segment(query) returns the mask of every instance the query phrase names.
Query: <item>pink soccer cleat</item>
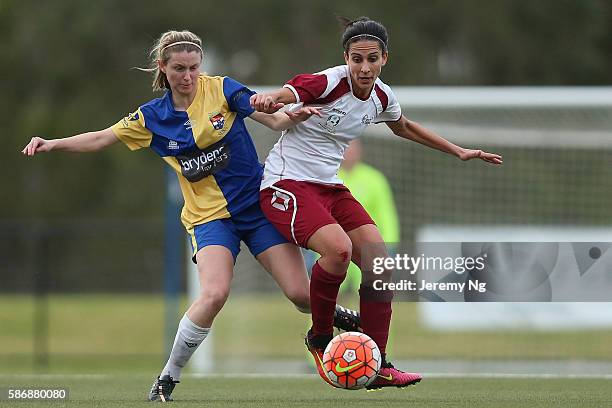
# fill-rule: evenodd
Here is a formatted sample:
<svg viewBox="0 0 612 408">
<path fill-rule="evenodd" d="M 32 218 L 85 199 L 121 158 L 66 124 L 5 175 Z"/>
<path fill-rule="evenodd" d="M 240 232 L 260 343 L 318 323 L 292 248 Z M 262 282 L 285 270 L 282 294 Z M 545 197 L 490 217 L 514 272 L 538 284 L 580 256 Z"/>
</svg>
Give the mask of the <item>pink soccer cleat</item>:
<svg viewBox="0 0 612 408">
<path fill-rule="evenodd" d="M 396 387 L 400 388 L 416 384 L 422 380 L 422 375 L 418 373 L 412 373 L 404 372 L 395 368 L 392 364 L 385 361 L 383 362 L 376 378 L 373 382 L 366 387 L 367 390 L 374 390 L 386 387 Z"/>
</svg>

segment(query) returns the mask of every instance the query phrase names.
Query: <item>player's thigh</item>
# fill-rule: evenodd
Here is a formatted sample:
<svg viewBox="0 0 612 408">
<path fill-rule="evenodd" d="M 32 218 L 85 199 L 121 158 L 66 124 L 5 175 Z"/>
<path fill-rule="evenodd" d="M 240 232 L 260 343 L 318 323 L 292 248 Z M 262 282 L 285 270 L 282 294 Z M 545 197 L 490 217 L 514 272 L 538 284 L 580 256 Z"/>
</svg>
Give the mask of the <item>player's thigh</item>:
<svg viewBox="0 0 612 408">
<path fill-rule="evenodd" d="M 283 243 L 271 247 L 259 254 L 256 258 L 275 280 L 285 295 L 302 310 L 307 311 L 309 304 L 309 280 L 302 255 L 301 250 L 295 245 L 291 243 Z"/>
<path fill-rule="evenodd" d="M 253 255 L 271 275 L 279 285 L 287 297 L 301 309 L 309 307 L 308 293 L 309 289 L 309 283 L 303 259 L 299 248 L 286 240 L 264 215 L 258 202 L 234 218 L 235 223 L 242 239 Z"/>
<path fill-rule="evenodd" d="M 196 258 L 200 287 L 200 295 L 206 297 L 212 297 L 218 299 L 226 298 L 229 293 L 231 281 L 233 276 L 234 258 L 233 254 L 227 247 L 220 245 L 208 245 L 201 249 L 196 254 Z"/>
<path fill-rule="evenodd" d="M 211 327 L 213 321 L 217 314 L 223 307 L 229 295 L 230 287 L 233 271 L 234 258 L 231 251 L 226 247 L 219 245 L 208 245 L 198 251 L 195 257 L 197 261 L 197 268 L 199 276 L 200 288 L 199 294 L 196 300 L 191 304 L 186 313 L 189 318 L 196 324 L 202 327 Z"/>
<path fill-rule="evenodd" d="M 353 249 L 352 258 L 353 262 L 363 270 L 369 270 L 368 266 L 372 267 L 373 258 L 380 257 L 387 257 L 388 253 L 386 249 L 384 241 L 376 225 L 372 224 L 365 224 L 347 232 L 348 235 L 352 243 Z"/>
<path fill-rule="evenodd" d="M 342 262 L 347 262 L 351 260 L 352 246 L 351 241 L 349 237 L 342 227 L 336 223 L 335 223 L 322 226 L 313 233 L 307 243 L 307 247 L 319 253 L 323 258 L 330 257 Z"/>
</svg>

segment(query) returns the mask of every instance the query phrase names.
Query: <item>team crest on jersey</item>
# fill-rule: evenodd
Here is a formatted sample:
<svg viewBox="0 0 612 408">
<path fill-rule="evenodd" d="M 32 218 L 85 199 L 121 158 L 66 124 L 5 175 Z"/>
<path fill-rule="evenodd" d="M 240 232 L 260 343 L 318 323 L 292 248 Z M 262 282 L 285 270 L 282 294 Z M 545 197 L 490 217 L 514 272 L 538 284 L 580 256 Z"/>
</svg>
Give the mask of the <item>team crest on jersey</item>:
<svg viewBox="0 0 612 408">
<path fill-rule="evenodd" d="M 216 113 L 214 114 L 210 114 L 209 117 L 212 125 L 215 130 L 220 130 L 224 127 L 225 121 L 225 120 L 224 116 L 220 113 Z"/>
<path fill-rule="evenodd" d="M 371 119 L 366 113 L 362 118 L 362 119 L 361 123 L 365 125 L 370 125 L 372 121 L 372 117 Z"/>
<path fill-rule="evenodd" d="M 341 118 L 340 116 L 336 115 L 330 115 L 325 122 L 320 122 L 319 125 L 330 133 L 335 135 L 335 128 L 338 124 Z"/>
</svg>

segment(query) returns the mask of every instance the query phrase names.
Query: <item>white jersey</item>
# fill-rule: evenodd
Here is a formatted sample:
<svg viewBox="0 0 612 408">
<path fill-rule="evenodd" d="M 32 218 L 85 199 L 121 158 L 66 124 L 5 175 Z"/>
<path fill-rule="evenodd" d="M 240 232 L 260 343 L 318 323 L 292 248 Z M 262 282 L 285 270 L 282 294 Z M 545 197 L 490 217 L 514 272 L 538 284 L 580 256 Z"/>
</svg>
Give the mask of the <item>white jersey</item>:
<svg viewBox="0 0 612 408">
<path fill-rule="evenodd" d="M 298 102 L 288 109 L 298 109 L 303 105 L 317 107 L 323 117 L 314 116 L 283 133 L 270 152 L 266 161 L 261 189 L 269 187 L 278 181 L 286 179 L 334 184 L 343 182 L 336 175 L 343 159 L 344 151 L 352 140 L 361 136 L 369 124 L 390 121 L 397 121 L 401 116 L 401 108 L 389 86 L 377 79 L 371 93 L 367 99 L 362 100 L 353 95 L 348 66 L 343 65 L 328 69 L 316 74 L 305 74 L 294 77 L 285 86 L 293 92 Z"/>
</svg>

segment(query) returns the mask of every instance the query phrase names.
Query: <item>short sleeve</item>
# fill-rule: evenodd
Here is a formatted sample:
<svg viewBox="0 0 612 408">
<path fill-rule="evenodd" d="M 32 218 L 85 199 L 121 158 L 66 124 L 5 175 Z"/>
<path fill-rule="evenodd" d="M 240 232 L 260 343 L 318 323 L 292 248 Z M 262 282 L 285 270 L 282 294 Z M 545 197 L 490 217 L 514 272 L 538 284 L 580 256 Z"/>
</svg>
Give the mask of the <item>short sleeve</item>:
<svg viewBox="0 0 612 408">
<path fill-rule="evenodd" d="M 373 121 L 374 123 L 389 122 L 394 122 L 400 119 L 402 114 L 400 105 L 396 97 L 391 88 L 382 83 L 380 87 L 377 83 L 375 87 L 376 94 L 382 105 L 382 111 Z"/>
<path fill-rule="evenodd" d="M 140 108 L 112 126 L 111 129 L 118 139 L 124 143 L 132 150 L 136 150 L 141 148 L 150 146 L 152 138 L 152 134 L 145 126 L 145 119 Z"/>
<path fill-rule="evenodd" d="M 306 104 L 310 103 L 322 96 L 327 88 L 328 80 L 326 74 L 301 74 L 296 76 L 287 82 L 284 87 L 288 88 L 293 92 L 296 97 L 297 102 L 302 102 Z"/>
<path fill-rule="evenodd" d="M 225 77 L 223 83 L 223 91 L 231 111 L 238 113 L 239 117 L 245 118 L 251 115 L 255 110 L 250 104 L 250 97 L 256 93 L 242 84 L 229 77 Z"/>
</svg>

